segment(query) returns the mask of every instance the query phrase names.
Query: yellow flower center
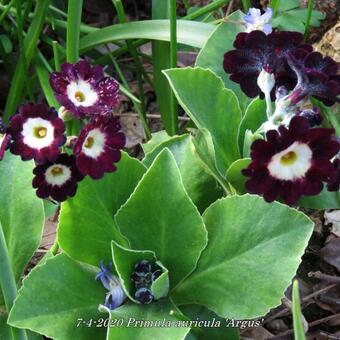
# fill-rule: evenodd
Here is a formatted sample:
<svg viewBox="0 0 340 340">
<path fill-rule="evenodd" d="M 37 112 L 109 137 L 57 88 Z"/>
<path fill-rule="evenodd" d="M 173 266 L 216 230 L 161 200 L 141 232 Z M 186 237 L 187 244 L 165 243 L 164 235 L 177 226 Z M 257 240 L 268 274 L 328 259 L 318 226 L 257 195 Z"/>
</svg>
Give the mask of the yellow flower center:
<svg viewBox="0 0 340 340">
<path fill-rule="evenodd" d="M 38 127 L 34 128 L 34 136 L 41 139 L 46 137 L 47 133 L 47 128 L 43 127 Z"/>
<path fill-rule="evenodd" d="M 94 143 L 94 138 L 92 137 L 88 137 L 86 141 L 85 142 L 84 147 L 89 148 L 89 149 L 92 148 L 92 147 Z"/>
<path fill-rule="evenodd" d="M 85 100 L 85 96 L 83 92 L 79 91 L 78 90 L 75 94 L 75 99 L 79 102 L 84 102 Z"/>
<path fill-rule="evenodd" d="M 282 156 L 280 161 L 282 165 L 292 165 L 297 159 L 297 154 L 293 151 L 289 151 L 289 152 L 285 154 Z"/>
<path fill-rule="evenodd" d="M 59 176 L 63 174 L 63 169 L 60 167 L 58 166 L 56 166 L 52 168 L 51 173 L 52 175 L 56 177 L 57 176 Z"/>
</svg>

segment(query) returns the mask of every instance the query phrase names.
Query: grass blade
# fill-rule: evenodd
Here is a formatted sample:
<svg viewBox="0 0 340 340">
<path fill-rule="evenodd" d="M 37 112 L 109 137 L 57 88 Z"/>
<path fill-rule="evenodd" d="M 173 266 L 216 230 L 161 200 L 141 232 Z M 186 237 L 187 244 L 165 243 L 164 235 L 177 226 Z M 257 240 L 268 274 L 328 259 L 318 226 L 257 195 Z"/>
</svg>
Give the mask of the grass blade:
<svg viewBox="0 0 340 340">
<path fill-rule="evenodd" d="M 172 115 L 171 98 L 172 95 L 170 86 L 162 71 L 170 68 L 170 45 L 168 42 L 158 41 L 152 41 L 152 53 L 154 76 L 154 82 L 157 99 L 164 127 L 169 135 L 173 135 L 175 132 L 173 129 L 171 115 Z M 169 14 L 170 4 L 169 0 L 152 0 L 152 19 L 169 19 Z"/>
<path fill-rule="evenodd" d="M 294 327 L 294 336 L 295 340 L 304 340 L 306 339 L 304 330 L 302 322 L 301 303 L 300 304 L 299 287 L 298 282 L 296 279 L 293 283 L 292 302 L 293 323 Z"/>
<path fill-rule="evenodd" d="M 32 21 L 27 33 L 26 37 L 24 41 L 25 53 L 25 57 L 22 53 L 19 58 L 11 84 L 10 90 L 8 95 L 3 117 L 6 123 L 8 121 L 10 116 L 15 113 L 20 102 L 22 94 L 24 89 L 25 81 L 26 76 L 25 71 L 24 59 L 26 58 L 27 66 L 28 67 L 33 57 L 36 52 L 36 48 L 37 42 L 41 32 L 47 11 L 48 10 L 49 0 L 44 0 L 42 1 L 37 1 L 37 3 Z"/>
<path fill-rule="evenodd" d="M 312 15 L 313 8 L 314 4 L 314 0 L 309 0 L 308 3 L 307 17 L 305 27 L 304 37 L 306 41 L 307 40 L 309 35 L 309 31 Z"/>
<path fill-rule="evenodd" d="M 68 0 L 68 11 L 67 28 L 66 51 L 67 55 L 66 56 L 68 62 L 73 63 L 77 62 L 79 58 L 79 45 L 80 31 L 81 17 L 83 4 L 83 0 Z"/>
</svg>

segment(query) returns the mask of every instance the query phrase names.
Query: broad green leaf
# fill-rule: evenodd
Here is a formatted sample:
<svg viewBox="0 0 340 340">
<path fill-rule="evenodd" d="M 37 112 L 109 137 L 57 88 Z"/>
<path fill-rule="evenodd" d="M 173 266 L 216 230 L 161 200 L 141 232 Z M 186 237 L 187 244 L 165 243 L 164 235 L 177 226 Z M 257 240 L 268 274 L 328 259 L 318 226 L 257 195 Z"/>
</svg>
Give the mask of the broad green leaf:
<svg viewBox="0 0 340 340">
<path fill-rule="evenodd" d="M 315 10 L 312 11 L 311 22 L 311 26 L 317 27 L 320 25 L 320 21 L 324 20 L 326 16 L 325 14 L 319 11 Z M 308 9 L 295 9 L 290 11 L 289 10 L 289 15 L 291 15 L 299 19 L 304 23 L 306 23 L 307 19 Z"/>
<path fill-rule="evenodd" d="M 206 321 L 210 323 L 210 327 L 202 327 L 194 329 L 190 333 L 193 339 L 202 340 L 212 339 L 215 340 L 240 340 L 238 329 L 228 326 L 228 320 L 219 317 L 214 313 L 206 308 L 202 306 L 196 305 L 185 305 L 180 307 L 181 311 L 192 320 Z"/>
<path fill-rule="evenodd" d="M 272 26 L 280 30 L 292 31 L 296 31 L 301 33 L 304 32 L 305 27 L 303 23 L 300 19 L 295 16 L 289 14 L 289 12 L 286 12 L 281 15 L 277 17 L 272 20 Z"/>
<path fill-rule="evenodd" d="M 247 108 L 244 116 L 243 117 L 240 125 L 238 137 L 239 149 L 243 150 L 245 134 L 246 130 L 250 130 L 251 132 L 255 133 L 267 119 L 266 110 L 266 105 L 265 101 L 260 99 L 261 98 L 256 98 L 251 102 Z M 243 155 L 244 157 L 247 155 Z"/>
<path fill-rule="evenodd" d="M 239 85 L 228 78 L 231 76 L 225 72 L 223 68 L 223 61 L 225 53 L 233 49 L 233 44 L 237 34 L 244 31 L 243 18 L 245 14 L 240 11 L 236 11 L 226 18 L 226 22 L 224 22 L 217 27 L 206 42 L 198 56 L 196 62 L 196 66 L 212 70 L 217 76 L 221 77 L 226 87 L 234 91 L 239 100 L 241 107 L 244 111 L 250 100 L 241 90 Z"/>
<path fill-rule="evenodd" d="M 221 317 L 240 319 L 255 318 L 266 314 L 268 310 L 280 304 L 285 290 L 295 274 L 313 229 L 313 222 L 302 213 L 277 202 L 269 204 L 257 196 L 246 195 L 242 196 L 234 196 L 222 199 L 211 205 L 203 215 L 208 232 L 209 242 L 198 263 L 196 270 L 173 291 L 172 297 L 177 304 L 197 304 L 204 305 Z M 251 301 L 251 303 L 242 303 L 242 301 Z"/>
<path fill-rule="evenodd" d="M 340 193 L 338 192 L 329 192 L 325 187 L 322 192 L 318 195 L 314 196 L 305 196 L 300 199 L 297 205 L 301 207 L 313 209 L 340 209 Z"/>
<path fill-rule="evenodd" d="M 286 11 L 300 7 L 300 1 L 298 0 L 287 0 L 283 1 L 279 1 L 279 4 L 278 9 L 281 13 L 281 11 Z"/>
<path fill-rule="evenodd" d="M 111 311 L 111 323 L 118 325 L 122 322 L 122 326 L 109 327 L 107 340 L 154 340 L 152 339 L 183 340 L 191 328 L 183 326 L 183 316 L 174 304 L 167 300 L 160 300 L 159 302 L 155 302 L 148 305 L 127 304 Z M 144 321 L 144 325 L 140 323 Z"/>
<path fill-rule="evenodd" d="M 172 153 L 175 158 L 180 171 L 184 186 L 186 190 L 193 202 L 198 208 L 202 212 L 213 202 L 222 196 L 222 191 L 218 186 L 215 179 L 206 171 L 195 150 L 191 135 L 182 135 L 173 137 L 154 148 L 151 152 L 147 154 L 142 163 L 148 167 L 149 167 L 157 156 L 163 149 L 168 148 Z"/>
<path fill-rule="evenodd" d="M 169 270 L 171 289 L 175 286 L 194 270 L 201 253 L 207 242 L 206 230 L 202 219 L 197 209 L 190 199 L 183 186 L 181 176 L 174 157 L 169 150 L 165 149 L 160 153 L 146 173 L 129 199 L 118 212 L 115 219 L 122 233 L 129 241 L 132 249 L 154 251 L 158 260 Z"/>
<path fill-rule="evenodd" d="M 302 317 L 300 301 L 299 289 L 299 285 L 297 279 L 293 282 L 292 301 L 293 325 L 294 325 L 294 339 L 297 340 L 305 340 L 306 338 L 302 322 Z"/>
<path fill-rule="evenodd" d="M 246 177 L 242 175 L 241 171 L 246 168 L 247 168 L 251 161 L 251 159 L 249 158 L 243 158 L 245 159 L 240 159 L 236 161 L 231 165 L 227 171 L 226 178 L 229 183 L 235 188 L 238 194 L 242 194 L 246 193 L 245 185 Z"/>
<path fill-rule="evenodd" d="M 19 280 L 25 267 L 40 244 L 44 222 L 44 213 L 43 202 L 36 195 L 32 185 L 34 163 L 30 161 L 26 162 L 22 162 L 20 158 L 7 152 L 4 158 L 0 163 L 0 220 L 3 228 L 6 241 L 13 270 L 16 280 Z"/>
<path fill-rule="evenodd" d="M 24 281 L 9 317 L 9 324 L 16 327 L 29 329 L 54 339 L 70 340 L 79 339 L 85 340 L 100 339 L 105 339 L 105 329 L 81 325 L 77 328 L 77 320 L 81 318 L 85 320 L 93 319 L 98 320 L 102 315 L 98 310 L 98 306 L 104 301 L 106 291 L 102 284 L 94 279 L 96 272 L 96 268 L 76 262 L 63 253 L 48 260 L 44 265 L 36 267 Z"/>
<path fill-rule="evenodd" d="M 165 72 L 180 104 L 192 119 L 198 128 L 205 128 L 210 132 L 213 139 L 216 155 L 217 165 L 220 172 L 224 174 L 231 163 L 239 158 L 240 154 L 237 141 L 239 125 L 241 120 L 241 111 L 236 96 L 232 91 L 225 88 L 220 78 L 215 75 L 212 71 L 199 68 L 183 68 L 181 69 L 172 69 Z"/>
<path fill-rule="evenodd" d="M 146 143 L 145 144 L 141 144 L 141 146 L 145 154 L 149 153 L 150 152 L 157 146 L 167 140 L 171 138 L 167 133 L 165 130 L 161 130 L 152 134 L 152 138 Z"/>
<path fill-rule="evenodd" d="M 133 273 L 135 264 L 142 260 L 146 260 L 155 263 L 157 259 L 156 258 L 154 252 L 146 250 L 136 250 L 130 249 L 123 247 L 116 243 L 117 242 L 112 241 L 112 256 L 114 265 L 117 273 L 121 281 L 124 290 L 126 294 L 130 299 L 136 303 L 138 303 L 134 298 L 135 288 L 131 280 L 131 274 Z M 164 297 L 168 293 L 169 285 L 168 280 L 163 282 L 164 278 L 159 277 L 166 287 L 165 295 L 154 297 L 157 299 Z M 158 284 L 157 293 L 165 291 Z M 168 278 L 168 274 L 166 270 L 166 277 Z"/>
<path fill-rule="evenodd" d="M 66 253 L 75 259 L 94 265 L 99 265 L 100 260 L 108 261 L 111 260 L 111 239 L 126 245 L 126 242 L 115 225 L 114 220 L 114 215 L 121 206 L 127 200 L 146 170 L 144 166 L 137 160 L 130 157 L 123 152 L 122 158 L 117 165 L 118 170 L 114 173 L 105 175 L 103 179 L 95 181 L 88 177 L 81 182 L 75 197 L 62 204 L 61 212 L 59 220 L 58 233 L 58 240 L 60 245 Z"/>
<path fill-rule="evenodd" d="M 117 24 L 96 30 L 97 31 L 92 32 L 80 39 L 80 52 L 82 53 L 97 46 L 119 40 L 136 39 L 147 39 L 165 41 L 170 41 L 170 20 L 142 20 L 144 21 L 139 21 L 122 24 Z M 185 20 L 177 20 L 177 41 L 180 43 L 191 46 L 201 48 L 214 29 L 215 25 Z"/>
</svg>

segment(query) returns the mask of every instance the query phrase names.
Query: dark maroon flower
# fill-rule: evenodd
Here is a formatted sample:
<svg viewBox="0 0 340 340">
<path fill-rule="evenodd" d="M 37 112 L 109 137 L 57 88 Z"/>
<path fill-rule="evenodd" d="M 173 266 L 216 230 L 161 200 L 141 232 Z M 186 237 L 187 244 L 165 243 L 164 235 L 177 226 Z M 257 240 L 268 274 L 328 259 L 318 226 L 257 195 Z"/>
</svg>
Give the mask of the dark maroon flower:
<svg viewBox="0 0 340 340">
<path fill-rule="evenodd" d="M 114 172 L 116 169 L 115 164 L 120 160 L 121 156 L 120 150 L 125 146 L 125 135 L 119 131 L 121 127 L 118 121 L 112 117 L 96 116 L 82 130 L 79 137 L 76 142 L 73 149 L 78 169 L 84 176 L 88 175 L 95 179 L 101 178 L 105 172 Z"/>
<path fill-rule="evenodd" d="M 274 32 L 268 35 L 261 31 L 254 31 L 249 33 L 242 32 L 238 34 L 234 43 L 235 50 L 230 51 L 225 54 L 223 64 L 225 72 L 231 74 L 230 79 L 240 84 L 241 88 L 246 95 L 252 98 L 259 95 L 263 98 L 263 94 L 258 84 L 258 77 L 262 71 L 275 75 L 275 86 L 285 86 L 291 90 L 296 84 L 296 78 L 293 72 L 289 68 L 287 62 L 287 55 L 292 52 L 300 48 L 307 51 L 312 51 L 311 47 L 303 44 L 303 35 L 296 32 Z M 272 94 L 272 99 L 276 98 L 274 88 Z"/>
<path fill-rule="evenodd" d="M 323 182 L 327 182 L 334 178 L 335 174 L 335 169 L 330 160 L 339 152 L 340 145 L 333 137 L 334 130 L 323 128 L 311 128 L 307 119 L 300 116 L 296 116 L 290 121 L 289 129 L 282 125 L 277 130 L 271 130 L 266 133 L 266 140 L 257 140 L 252 144 L 251 151 L 252 162 L 248 167 L 241 172 L 246 176 L 251 178 L 246 181 L 246 187 L 249 192 L 262 195 L 267 202 L 271 202 L 278 198 L 282 198 L 283 201 L 290 205 L 295 204 L 302 195 L 316 195 L 322 191 L 324 185 Z"/>
<path fill-rule="evenodd" d="M 336 158 L 333 163 L 334 167 L 336 170 L 336 174 L 332 180 L 330 180 L 327 186 L 327 189 L 330 191 L 338 191 L 340 186 L 340 159 L 338 158 Z"/>
<path fill-rule="evenodd" d="M 42 163 L 47 160 L 52 162 L 59 156 L 60 152 L 59 147 L 66 143 L 65 128 L 63 121 L 58 117 L 58 113 L 52 108 L 48 108 L 42 104 L 36 104 L 30 103 L 25 105 L 20 106 L 18 113 L 11 117 L 10 124 L 8 131 L 12 137 L 12 141 L 10 149 L 13 154 L 21 156 L 22 160 L 28 160 L 33 159 L 38 163 Z"/>
<path fill-rule="evenodd" d="M 73 155 L 61 154 L 55 162 L 48 162 L 42 165 L 37 165 L 33 171 L 35 176 L 33 180 L 33 187 L 37 189 L 37 196 L 41 198 L 51 198 L 56 201 L 61 202 L 65 201 L 68 197 L 72 197 L 75 195 L 77 188 L 77 183 L 82 180 L 83 176 L 79 172 L 76 166 L 75 158 Z"/>
<path fill-rule="evenodd" d="M 294 53 L 290 53 L 288 57 L 288 62 L 290 66 L 296 74 L 298 79 L 298 82 L 292 93 L 288 96 L 293 106 L 303 99 L 308 96 L 312 96 L 321 101 L 326 105 L 331 106 L 340 100 L 336 98 L 340 93 L 340 76 L 337 75 L 337 63 L 331 58 L 327 56 L 323 57 L 320 53 L 316 52 L 309 53 L 300 50 L 300 51 Z"/>
<path fill-rule="evenodd" d="M 70 111 L 78 118 L 82 118 L 87 115 L 96 114 L 105 114 L 111 111 L 117 105 L 119 98 L 118 92 L 119 88 L 118 82 L 112 78 L 104 76 L 103 68 L 100 65 L 92 66 L 86 61 L 80 61 L 74 65 L 66 63 L 61 66 L 61 72 L 55 72 L 50 75 L 50 83 L 57 99 L 65 109 Z"/>
</svg>

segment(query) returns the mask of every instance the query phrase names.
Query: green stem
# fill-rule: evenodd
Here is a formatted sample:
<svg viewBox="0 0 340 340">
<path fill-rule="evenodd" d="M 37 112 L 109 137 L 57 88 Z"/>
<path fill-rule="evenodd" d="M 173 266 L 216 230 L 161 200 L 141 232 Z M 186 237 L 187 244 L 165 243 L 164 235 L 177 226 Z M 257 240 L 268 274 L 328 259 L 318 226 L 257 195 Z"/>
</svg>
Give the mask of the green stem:
<svg viewBox="0 0 340 340">
<path fill-rule="evenodd" d="M 59 56 L 58 43 L 57 41 L 53 41 L 52 44 L 53 48 L 54 62 L 55 66 L 55 70 L 59 72 L 60 70 L 60 61 Z"/>
<path fill-rule="evenodd" d="M 24 45 L 24 36 L 23 23 L 21 9 L 21 2 L 20 0 L 16 0 L 17 17 L 17 21 L 18 27 L 17 33 L 19 45 L 20 55 L 22 56 L 22 60 L 25 74 L 25 82 L 27 86 L 27 91 L 31 101 L 34 101 L 33 94 L 31 87 L 30 81 L 30 77 L 27 76 L 28 69 Z"/>
<path fill-rule="evenodd" d="M 126 43 L 128 49 L 130 53 L 133 58 L 136 65 L 136 72 L 139 96 L 141 102 L 142 103 L 138 105 L 140 109 L 138 111 L 144 130 L 146 136 L 148 140 L 151 139 L 151 132 L 147 122 L 145 102 L 145 97 L 142 74 L 143 72 L 143 67 L 139 59 L 137 51 L 130 41 L 127 40 Z M 120 23 L 126 23 L 126 18 L 124 8 L 121 0 L 113 0 L 113 3 L 116 9 L 118 17 Z"/>
<path fill-rule="evenodd" d="M 170 7 L 169 11 L 170 15 L 170 68 L 177 68 L 177 21 L 176 4 L 176 0 L 170 0 Z M 171 99 L 170 97 L 171 103 L 171 125 L 173 134 L 176 134 L 178 131 L 178 104 L 175 95 L 173 91 L 171 91 Z"/>
<path fill-rule="evenodd" d="M 217 0 L 213 2 L 186 16 L 181 19 L 186 20 L 193 20 L 205 15 L 206 14 L 216 10 L 230 2 L 230 0 Z"/>
<path fill-rule="evenodd" d="M 245 13 L 248 12 L 248 11 L 251 6 L 251 1 L 249 0 L 242 0 L 242 2 L 243 8 Z"/>
<path fill-rule="evenodd" d="M 273 11 L 273 17 L 275 18 L 277 14 L 279 8 L 280 2 L 280 0 L 272 0 L 271 3 L 271 7 Z"/>
<path fill-rule="evenodd" d="M 306 22 L 304 36 L 305 40 L 307 40 L 309 35 L 309 30 L 312 16 L 312 12 L 314 4 L 314 0 L 309 0 L 308 3 L 307 17 Z"/>
<path fill-rule="evenodd" d="M 11 0 L 9 4 L 6 6 L 4 6 L 4 10 L 1 15 L 0 18 L 0 23 L 1 23 L 11 9 L 14 4 L 14 2 L 17 0 Z"/>
<path fill-rule="evenodd" d="M 68 17 L 67 24 L 66 47 L 66 58 L 69 63 L 76 63 L 79 58 L 79 47 L 80 29 L 82 9 L 83 4 L 83 0 L 68 0 Z"/>
<path fill-rule="evenodd" d="M 53 244 L 51 248 L 50 249 L 51 252 L 53 256 L 57 255 L 57 254 L 59 250 L 59 245 L 57 239 L 56 239 Z"/>
<path fill-rule="evenodd" d="M 67 21 L 66 44 L 66 61 L 73 64 L 79 61 L 79 48 L 80 30 L 82 10 L 83 4 L 83 0 L 68 0 L 68 17 Z M 67 131 L 68 135 L 78 135 L 80 128 L 80 122 L 77 120 L 72 120 L 66 124 L 67 126 Z"/>
<path fill-rule="evenodd" d="M 9 313 L 13 305 L 13 303 L 17 293 L 17 289 L 15 280 L 11 265 L 4 233 L 0 223 L 0 269 L 1 267 L 0 276 L 0 284 L 1 288 L 4 298 L 7 311 Z M 27 336 L 25 330 L 20 329 L 11 327 L 12 337 L 13 340 L 27 340 Z"/>
</svg>

